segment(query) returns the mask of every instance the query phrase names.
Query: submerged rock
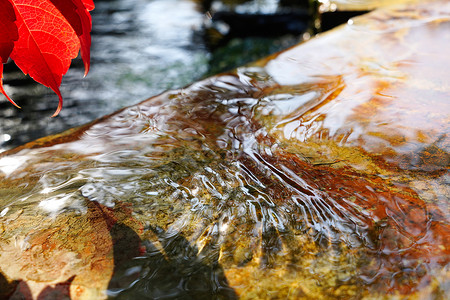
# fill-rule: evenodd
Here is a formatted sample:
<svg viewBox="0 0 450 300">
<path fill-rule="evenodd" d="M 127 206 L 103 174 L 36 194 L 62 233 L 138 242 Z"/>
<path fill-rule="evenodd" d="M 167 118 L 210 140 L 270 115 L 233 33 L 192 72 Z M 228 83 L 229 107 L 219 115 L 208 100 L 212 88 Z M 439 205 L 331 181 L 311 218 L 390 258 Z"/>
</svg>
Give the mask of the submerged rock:
<svg viewBox="0 0 450 300">
<path fill-rule="evenodd" d="M 309 299 L 444 298 L 449 292 L 449 143 L 449 85 L 450 5 L 444 1 L 380 10 L 355 19 L 349 24 L 251 66 L 207 79 L 180 90 L 170 91 L 82 127 L 28 144 L 8 152 L 0 158 L 0 246 L 1 296 L 85 299 L 101 298 L 134 299 L 233 299 L 238 298 Z"/>
</svg>

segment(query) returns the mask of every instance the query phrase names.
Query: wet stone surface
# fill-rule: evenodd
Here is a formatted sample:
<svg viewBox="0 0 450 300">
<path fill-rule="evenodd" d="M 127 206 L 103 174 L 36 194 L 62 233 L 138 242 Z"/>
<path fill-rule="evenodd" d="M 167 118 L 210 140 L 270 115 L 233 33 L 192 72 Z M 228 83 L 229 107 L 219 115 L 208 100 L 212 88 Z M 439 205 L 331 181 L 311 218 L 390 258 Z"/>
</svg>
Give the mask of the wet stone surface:
<svg viewBox="0 0 450 300">
<path fill-rule="evenodd" d="M 51 297 L 57 295 L 78 299 L 108 298 L 115 299 L 385 299 L 444 299 L 448 293 L 450 252 L 449 169 L 449 84 L 450 6 L 446 1 L 381 10 L 356 18 L 353 22 L 251 66 L 201 81 L 183 89 L 170 91 L 97 121 L 55 136 L 47 137 L 7 152 L 0 159 L 0 271 L 1 297 Z"/>
</svg>

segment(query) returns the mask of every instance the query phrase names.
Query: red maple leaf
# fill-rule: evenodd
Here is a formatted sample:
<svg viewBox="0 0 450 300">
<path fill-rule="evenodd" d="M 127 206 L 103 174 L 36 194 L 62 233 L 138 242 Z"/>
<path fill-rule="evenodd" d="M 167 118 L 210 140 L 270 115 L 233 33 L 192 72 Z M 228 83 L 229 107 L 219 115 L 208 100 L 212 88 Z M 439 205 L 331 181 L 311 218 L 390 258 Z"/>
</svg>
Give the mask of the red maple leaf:
<svg viewBox="0 0 450 300">
<path fill-rule="evenodd" d="M 6 96 L 10 102 L 17 106 L 7 95 L 2 86 L 3 63 L 10 57 L 23 72 L 30 75 L 36 81 L 52 89 L 59 96 L 59 104 L 54 116 L 60 112 L 63 100 L 59 88 L 64 74 L 68 71 L 72 59 L 76 58 L 80 50 L 85 67 L 85 76 L 89 70 L 90 62 L 90 50 L 91 40 L 90 33 L 92 26 L 91 18 L 89 11 L 95 8 L 92 0 L 0 0 L 0 92 Z"/>
</svg>

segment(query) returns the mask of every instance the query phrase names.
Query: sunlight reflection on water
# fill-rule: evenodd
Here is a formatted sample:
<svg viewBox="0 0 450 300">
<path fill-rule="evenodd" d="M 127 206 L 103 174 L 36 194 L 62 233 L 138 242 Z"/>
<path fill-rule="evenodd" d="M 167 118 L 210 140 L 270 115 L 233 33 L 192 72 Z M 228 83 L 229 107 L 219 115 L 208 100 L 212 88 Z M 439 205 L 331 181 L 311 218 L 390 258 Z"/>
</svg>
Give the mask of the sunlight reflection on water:
<svg viewBox="0 0 450 300">
<path fill-rule="evenodd" d="M 0 159 L 1 182 L 0 268 L 9 278 L 27 280 L 35 292 L 49 284 L 46 276 L 65 284 L 74 290 L 104 293 L 116 299 L 141 299 L 167 296 L 197 299 L 213 295 L 219 298 L 300 298 L 313 299 L 406 297 L 437 298 L 448 293 L 449 240 L 450 234 L 448 203 L 448 86 L 436 84 L 448 76 L 449 68 L 434 68 L 450 64 L 447 51 L 450 17 L 436 9 L 432 14 L 422 6 L 426 21 L 403 12 L 379 11 L 364 18 L 384 30 L 369 30 L 370 26 L 355 21 L 357 28 L 343 28 L 286 51 L 256 66 L 242 67 L 233 72 L 209 78 L 182 89 L 166 92 L 77 131 L 32 144 L 33 148 L 17 149 Z M 399 27 L 385 27 L 385 19 L 402 20 Z M 300 62 L 308 54 L 309 64 Z M 412 45 L 415 51 L 402 51 Z"/>
</svg>

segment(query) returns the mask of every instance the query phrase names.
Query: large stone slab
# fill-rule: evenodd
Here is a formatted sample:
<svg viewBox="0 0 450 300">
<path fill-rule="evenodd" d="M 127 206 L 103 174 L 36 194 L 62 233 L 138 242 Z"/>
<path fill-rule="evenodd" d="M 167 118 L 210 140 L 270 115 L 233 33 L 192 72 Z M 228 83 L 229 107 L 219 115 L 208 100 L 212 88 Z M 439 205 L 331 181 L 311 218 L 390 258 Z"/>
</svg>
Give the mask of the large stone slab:
<svg viewBox="0 0 450 300">
<path fill-rule="evenodd" d="M 82 127 L 28 144 L 8 152 L 1 157 L 0 208 L 0 289 L 2 297 L 93 299 L 97 298 L 138 299 L 154 298 L 217 299 L 325 299 L 444 298 L 449 292 L 449 169 L 450 56 L 450 6 L 446 1 L 379 10 L 354 20 L 344 26 L 248 67 L 207 79 L 180 90 L 170 91 Z"/>
</svg>

